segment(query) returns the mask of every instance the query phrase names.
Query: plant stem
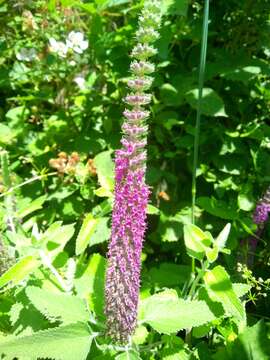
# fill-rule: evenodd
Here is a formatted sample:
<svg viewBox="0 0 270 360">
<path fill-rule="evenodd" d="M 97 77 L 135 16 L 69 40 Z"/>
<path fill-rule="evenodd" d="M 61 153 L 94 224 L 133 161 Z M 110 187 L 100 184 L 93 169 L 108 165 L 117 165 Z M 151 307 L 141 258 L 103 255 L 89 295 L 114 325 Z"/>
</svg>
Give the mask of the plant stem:
<svg viewBox="0 0 270 360">
<path fill-rule="evenodd" d="M 5 192 L 1 194 L 0 193 L 0 198 L 5 196 L 11 193 L 15 190 L 23 186 L 33 182 L 37 180 L 40 180 L 49 176 L 52 176 L 57 174 L 57 172 L 51 172 L 46 174 L 35 176 L 23 182 L 22 183 L 8 189 L 9 190 Z"/>
<path fill-rule="evenodd" d="M 204 12 L 203 23 L 203 29 L 201 51 L 200 57 L 199 78 L 199 83 L 198 102 L 196 120 L 195 134 L 194 143 L 193 170 L 192 175 L 192 223 L 195 224 L 195 213 L 196 191 L 196 175 L 198 163 L 199 140 L 200 132 L 201 113 L 203 97 L 203 90 L 205 69 L 206 59 L 207 46 L 208 30 L 209 8 L 209 0 L 205 0 Z"/>
<path fill-rule="evenodd" d="M 209 264 L 207 260 L 206 261 L 202 263 L 201 270 L 200 270 L 192 284 L 188 294 L 188 297 L 192 300 L 194 297 L 196 290 L 197 286 L 199 283 L 204 274 L 206 269 L 207 269 Z"/>
<path fill-rule="evenodd" d="M 11 196 L 9 192 L 12 185 L 9 166 L 9 159 L 7 151 L 3 150 L 0 153 L 1 165 L 1 169 L 3 181 L 3 183 L 5 187 L 8 191 L 3 194 L 6 212 L 7 225 L 8 229 L 14 233 L 16 232 L 16 227 L 14 219 L 14 200 L 12 196 Z"/>
<path fill-rule="evenodd" d="M 191 192 L 192 198 L 191 214 L 191 218 L 192 224 L 195 224 L 195 214 L 196 192 L 196 176 L 198 163 L 199 143 L 200 132 L 201 114 L 202 105 L 203 97 L 203 91 L 205 68 L 206 60 L 207 44 L 208 32 L 209 10 L 209 0 L 205 0 L 204 6 L 203 27 L 202 40 L 200 57 L 199 76 L 199 81 L 198 102 L 197 109 L 195 130 L 194 145 L 193 163 L 192 180 L 192 188 Z M 197 275 L 197 278 L 195 278 L 195 260 L 196 259 L 192 258 L 191 263 L 191 279 L 193 280 L 191 288 L 189 294 L 192 298 L 194 294 L 197 285 L 200 279 L 202 271 Z M 191 333 L 192 329 L 186 329 L 186 341 L 189 346 L 191 346 Z"/>
<path fill-rule="evenodd" d="M 68 289 L 67 285 L 64 280 L 58 272 L 51 262 L 50 258 L 47 256 L 43 250 L 40 250 L 39 253 L 41 259 L 44 266 L 48 268 L 50 270 L 57 280 L 61 287 L 65 292 L 69 292 L 69 287 Z"/>
</svg>

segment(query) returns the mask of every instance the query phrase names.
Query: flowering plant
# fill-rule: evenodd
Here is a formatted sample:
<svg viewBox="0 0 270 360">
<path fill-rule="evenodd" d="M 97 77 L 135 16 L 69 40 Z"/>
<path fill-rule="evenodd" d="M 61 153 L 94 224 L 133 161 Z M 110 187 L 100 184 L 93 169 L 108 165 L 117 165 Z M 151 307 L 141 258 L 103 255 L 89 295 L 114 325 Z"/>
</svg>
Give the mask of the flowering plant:
<svg viewBox="0 0 270 360">
<path fill-rule="evenodd" d="M 112 235 L 109 247 L 108 258 L 108 266 L 106 278 L 106 305 L 105 310 L 107 318 L 107 332 L 114 340 L 125 343 L 134 332 L 136 326 L 140 279 L 141 255 L 144 235 L 146 228 L 146 209 L 150 191 L 145 181 L 147 129 L 146 120 L 150 113 L 143 108 L 151 102 L 151 95 L 144 92 L 150 88 L 153 78 L 148 75 L 154 71 L 154 67 L 147 59 L 156 54 L 156 49 L 148 44 L 158 39 L 158 34 L 154 29 L 159 27 L 161 18 L 159 1 L 151 1 L 147 0 L 139 18 L 139 30 L 135 33 L 138 43 L 132 51 L 131 57 L 136 59 L 130 66 L 133 76 L 128 82 L 128 86 L 131 90 L 130 94 L 126 96 L 124 100 L 133 109 L 124 111 L 125 120 L 122 126 L 123 136 L 121 141 L 123 148 L 116 151 L 115 166 L 115 193 L 112 221 Z"/>
</svg>

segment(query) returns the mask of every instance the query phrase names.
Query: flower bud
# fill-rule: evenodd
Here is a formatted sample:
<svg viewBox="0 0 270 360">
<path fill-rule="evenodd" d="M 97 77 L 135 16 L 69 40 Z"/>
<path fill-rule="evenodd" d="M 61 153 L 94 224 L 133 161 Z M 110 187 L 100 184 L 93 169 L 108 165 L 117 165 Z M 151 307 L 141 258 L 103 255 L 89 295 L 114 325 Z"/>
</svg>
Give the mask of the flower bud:
<svg viewBox="0 0 270 360">
<path fill-rule="evenodd" d="M 156 41 L 159 37 L 159 33 L 152 28 L 140 28 L 136 33 L 136 37 L 139 42 L 146 43 L 152 42 Z"/>
<path fill-rule="evenodd" d="M 138 78 L 132 79 L 128 81 L 128 86 L 132 89 L 136 91 L 141 91 L 141 92 L 150 88 L 153 80 L 153 79 L 149 77 L 147 78 Z"/>
<path fill-rule="evenodd" d="M 136 45 L 132 51 L 131 56 L 139 60 L 145 60 L 149 57 L 154 56 L 157 52 L 157 50 L 153 47 L 146 44 L 138 44 L 137 47 Z"/>
<path fill-rule="evenodd" d="M 149 94 L 142 94 L 140 95 L 132 94 L 127 96 L 125 96 L 127 97 L 123 100 L 130 105 L 135 106 L 139 106 L 149 104 L 151 101 L 151 95 Z"/>
<path fill-rule="evenodd" d="M 123 114 L 127 119 L 132 120 L 142 120 L 146 119 L 149 115 L 149 111 L 141 110 L 133 110 L 131 111 L 126 109 L 123 113 Z"/>
</svg>

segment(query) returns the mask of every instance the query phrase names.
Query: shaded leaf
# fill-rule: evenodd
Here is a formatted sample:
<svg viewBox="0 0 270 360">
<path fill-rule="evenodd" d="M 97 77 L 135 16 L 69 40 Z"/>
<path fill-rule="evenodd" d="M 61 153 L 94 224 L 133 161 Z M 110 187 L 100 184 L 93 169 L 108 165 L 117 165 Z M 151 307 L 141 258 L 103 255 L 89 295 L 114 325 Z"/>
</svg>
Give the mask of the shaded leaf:
<svg viewBox="0 0 270 360">
<path fill-rule="evenodd" d="M 201 110 L 201 113 L 207 115 L 216 117 L 217 116 L 222 116 L 227 117 L 227 115 L 224 108 L 224 105 L 223 101 L 219 96 L 213 89 L 209 88 L 204 88 L 203 91 Z M 189 91 L 186 93 L 186 99 L 190 106 L 197 110 L 198 104 L 198 93 L 199 95 L 198 89 L 194 89 Z"/>
</svg>

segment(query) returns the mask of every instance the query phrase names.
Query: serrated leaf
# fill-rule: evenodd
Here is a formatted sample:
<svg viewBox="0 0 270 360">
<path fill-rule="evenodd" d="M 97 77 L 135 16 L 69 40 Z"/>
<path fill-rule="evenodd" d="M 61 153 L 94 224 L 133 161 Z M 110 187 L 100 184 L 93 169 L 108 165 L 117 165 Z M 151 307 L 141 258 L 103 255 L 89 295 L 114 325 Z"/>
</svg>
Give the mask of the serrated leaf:
<svg viewBox="0 0 270 360">
<path fill-rule="evenodd" d="M 247 294 L 251 288 L 251 285 L 243 283 L 234 283 L 232 284 L 233 288 L 233 289 L 238 298 L 240 298 Z"/>
<path fill-rule="evenodd" d="M 98 221 L 98 219 L 94 218 L 92 214 L 88 214 L 85 218 L 82 225 L 76 240 L 76 255 L 78 255 L 82 253 L 86 248 L 89 243 L 91 235 L 93 234 L 96 228 Z"/>
<path fill-rule="evenodd" d="M 204 279 L 209 295 L 214 301 L 219 301 L 223 306 L 226 313 L 234 317 L 239 321 L 245 321 L 245 312 L 243 306 L 237 296 L 233 289 L 232 283 L 228 274 L 225 269 L 221 266 L 217 266 L 211 270 L 206 272 Z"/>
<path fill-rule="evenodd" d="M 30 301 L 36 308 L 39 311 L 50 321 L 54 322 L 59 320 L 65 324 L 79 322 L 87 322 L 90 316 L 82 299 L 78 297 L 62 293 L 53 293 L 43 289 L 34 286 L 30 286 L 26 288 L 26 294 Z"/>
<path fill-rule="evenodd" d="M 141 308 L 141 317 L 143 322 L 150 324 L 157 332 L 169 334 L 177 332 L 182 329 L 189 328 L 207 323 L 215 319 L 214 315 L 204 301 L 188 301 L 178 298 L 176 291 L 172 290 L 166 290 L 166 291 L 156 294 L 142 301 Z"/>
<path fill-rule="evenodd" d="M 91 345 L 92 339 L 88 326 L 82 323 L 74 323 L 71 324 L 37 332 L 33 334 L 20 337 L 8 336 L 0 340 L 0 355 L 5 355 L 5 360 L 13 360 L 15 357 L 19 359 L 36 360 L 40 358 L 60 360 L 86 360 Z"/>
<path fill-rule="evenodd" d="M 40 260 L 39 262 L 35 257 L 31 256 L 28 256 L 21 259 L 3 274 L 0 278 L 0 288 L 6 285 L 11 282 L 14 286 L 23 280 L 36 269 L 37 269 L 40 264 Z"/>
</svg>

